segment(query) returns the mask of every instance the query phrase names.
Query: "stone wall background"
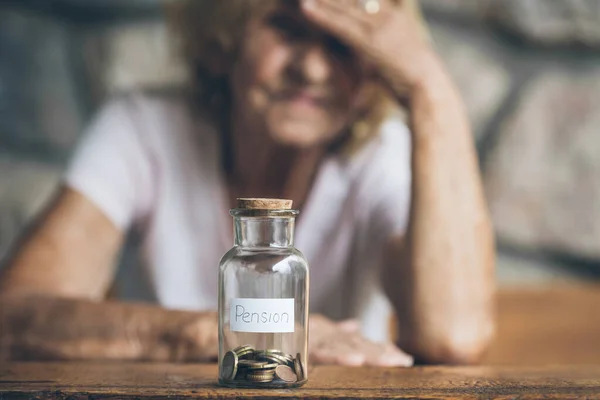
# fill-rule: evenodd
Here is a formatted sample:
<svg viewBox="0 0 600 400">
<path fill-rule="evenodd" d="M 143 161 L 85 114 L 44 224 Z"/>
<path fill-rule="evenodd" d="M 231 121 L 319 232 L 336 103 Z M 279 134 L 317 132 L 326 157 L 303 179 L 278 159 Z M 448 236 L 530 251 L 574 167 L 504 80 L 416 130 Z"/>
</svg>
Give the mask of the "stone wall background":
<svg viewBox="0 0 600 400">
<path fill-rule="evenodd" d="M 498 277 L 501 284 L 544 284 L 567 280 L 595 280 L 600 278 L 600 51 L 600 0 L 421 0 L 436 46 L 464 96 L 474 128 L 488 199 L 498 235 Z M 51 197 L 69 157 L 85 125 L 103 100 L 113 93 L 142 86 L 157 86 L 185 82 L 185 73 L 167 45 L 168 34 L 161 16 L 160 0 L 8 0 L 0 3 L 0 259 L 6 256 L 11 243 Z M 133 257 L 129 254 L 121 271 L 128 295 L 139 296 L 132 273 Z"/>
</svg>

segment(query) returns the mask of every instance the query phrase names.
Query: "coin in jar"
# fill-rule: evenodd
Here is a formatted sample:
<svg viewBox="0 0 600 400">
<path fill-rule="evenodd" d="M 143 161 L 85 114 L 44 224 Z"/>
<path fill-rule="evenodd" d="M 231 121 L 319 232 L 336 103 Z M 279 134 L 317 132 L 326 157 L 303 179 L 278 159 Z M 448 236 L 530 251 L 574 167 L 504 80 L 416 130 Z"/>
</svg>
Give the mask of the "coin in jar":
<svg viewBox="0 0 600 400">
<path fill-rule="evenodd" d="M 264 361 L 252 360 L 242 359 L 244 360 L 239 360 L 238 365 L 238 367 L 245 368 L 253 369 L 261 367 L 268 364 L 268 362 Z"/>
<path fill-rule="evenodd" d="M 282 364 L 284 365 L 288 363 L 288 361 L 285 357 L 278 354 L 272 353 L 268 353 L 264 352 L 266 353 L 260 353 L 260 358 L 268 360 L 274 362 L 278 364 Z"/>
<path fill-rule="evenodd" d="M 288 355 L 286 354 L 282 356 L 286 361 L 286 364 L 291 367 L 293 367 L 294 359 L 291 355 Z"/>
<path fill-rule="evenodd" d="M 235 378 L 237 373 L 238 365 L 238 358 L 236 354 L 232 351 L 228 351 L 223 358 L 222 362 L 221 371 L 221 375 L 223 379 L 231 380 Z"/>
<path fill-rule="evenodd" d="M 233 352 L 238 353 L 244 351 L 248 349 L 253 349 L 251 345 L 247 344 L 248 345 L 243 345 L 239 346 L 232 350 Z"/>
<path fill-rule="evenodd" d="M 273 349 L 269 349 L 269 350 L 264 351 L 265 356 L 269 356 L 276 360 L 280 363 L 287 364 L 289 364 L 293 363 L 294 358 L 290 355 L 285 353 L 282 351 Z"/>
<path fill-rule="evenodd" d="M 244 368 L 238 368 L 238 370 L 235 377 L 235 380 L 243 380 L 246 378 L 247 372 L 248 370 Z"/>
<path fill-rule="evenodd" d="M 273 354 L 284 355 L 283 351 L 276 349 L 268 349 L 263 351 L 266 353 L 271 354 Z"/>
<path fill-rule="evenodd" d="M 277 366 L 281 364 L 273 363 L 265 363 L 264 365 L 260 365 L 253 367 L 249 367 L 249 369 L 256 370 L 269 370 L 274 371 Z"/>
<path fill-rule="evenodd" d="M 249 345 L 244 345 L 236 348 L 232 351 L 241 359 L 242 358 L 252 358 L 254 351 L 253 347 Z"/>
<path fill-rule="evenodd" d="M 245 378 L 249 381 L 259 383 L 266 383 L 271 382 L 274 378 L 274 373 L 272 372 L 268 372 L 258 371 L 256 372 L 248 373 Z"/>
<path fill-rule="evenodd" d="M 296 358 L 294 361 L 294 369 L 299 380 L 304 380 L 304 370 L 300 353 L 297 353 Z"/>
<path fill-rule="evenodd" d="M 289 367 L 285 365 L 280 365 L 275 368 L 275 376 L 283 381 L 287 383 L 293 383 L 297 381 L 298 377 L 296 373 Z"/>
</svg>

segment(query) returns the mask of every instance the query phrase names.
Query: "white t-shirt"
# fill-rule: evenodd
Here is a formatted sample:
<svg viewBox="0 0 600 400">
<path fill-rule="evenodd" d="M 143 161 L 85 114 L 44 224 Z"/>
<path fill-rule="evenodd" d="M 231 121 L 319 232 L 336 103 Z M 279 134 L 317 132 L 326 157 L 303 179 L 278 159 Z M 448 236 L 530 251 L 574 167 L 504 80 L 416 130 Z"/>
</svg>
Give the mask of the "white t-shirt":
<svg viewBox="0 0 600 400">
<path fill-rule="evenodd" d="M 221 257 L 233 245 L 232 219 L 229 213 L 225 182 L 221 167 L 218 134 L 209 124 L 203 123 L 181 97 L 137 95 L 109 103 L 96 118 L 81 142 L 66 176 L 66 184 L 84 195 L 104 212 L 115 225 L 124 231 L 134 227 L 142 232 L 142 263 L 157 301 L 164 307 L 193 310 L 215 310 L 217 306 L 218 263 Z M 390 236 L 403 234 L 407 226 L 410 196 L 410 134 L 401 120 L 391 119 L 382 125 L 380 135 L 353 156 L 330 155 L 321 165 L 296 227 L 295 245 L 306 257 L 310 266 L 310 309 L 336 319 L 353 317 L 360 320 L 365 334 L 376 341 L 387 337 L 390 306 L 381 289 L 378 272 L 382 246 Z"/>
</svg>

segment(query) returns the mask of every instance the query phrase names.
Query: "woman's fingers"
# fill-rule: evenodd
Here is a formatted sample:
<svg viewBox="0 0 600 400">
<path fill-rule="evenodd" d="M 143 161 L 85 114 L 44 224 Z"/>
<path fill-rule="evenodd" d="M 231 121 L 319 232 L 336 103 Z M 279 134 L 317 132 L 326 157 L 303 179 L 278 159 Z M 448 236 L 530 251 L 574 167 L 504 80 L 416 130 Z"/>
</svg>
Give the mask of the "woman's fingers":
<svg viewBox="0 0 600 400">
<path fill-rule="evenodd" d="M 347 366 L 361 366 L 365 365 L 366 361 L 366 356 L 359 352 L 346 352 L 338 354 L 337 358 L 337 364 Z"/>
<path fill-rule="evenodd" d="M 399 349 L 391 343 L 375 343 L 368 340 L 357 333 L 339 332 L 339 334 L 322 343 L 317 347 L 311 349 L 311 362 L 318 364 L 332 364 L 348 366 L 364 366 L 362 365 L 389 367 L 410 367 L 413 363 L 413 358 Z"/>
<path fill-rule="evenodd" d="M 349 319 L 351 320 L 346 320 L 338 323 L 338 328 L 344 332 L 352 333 L 355 333 L 360 331 L 360 322 L 355 319 Z"/>
<path fill-rule="evenodd" d="M 394 19 L 397 9 L 390 4 L 388 0 L 377 0 L 381 10 L 375 14 L 369 14 L 361 5 L 361 0 L 303 0 L 302 5 L 305 16 L 343 42 L 357 50 L 367 59 L 380 58 L 382 52 L 389 58 L 388 50 L 382 51 L 378 44 L 383 37 L 385 43 L 395 39 L 381 33 L 389 31 L 388 22 Z"/>
<path fill-rule="evenodd" d="M 343 340 L 349 338 L 339 337 L 338 335 L 338 341 L 333 339 L 321 344 L 318 348 L 312 350 L 311 353 L 312 361 L 317 364 L 330 364 L 350 366 L 359 366 L 364 365 L 366 358 L 362 352 L 353 351 L 352 347 L 351 340 Z"/>
<path fill-rule="evenodd" d="M 320 9 L 326 12 L 334 13 L 339 16 L 345 16 L 350 18 L 365 25 L 372 25 L 376 16 L 375 14 L 370 14 L 362 8 L 360 0 L 303 0 L 312 4 L 316 9 Z"/>
<path fill-rule="evenodd" d="M 302 5 L 303 9 L 307 17 L 331 33 L 351 42 L 361 41 L 369 31 L 370 25 L 364 18 L 358 18 L 355 14 L 348 12 L 340 12 L 339 6 L 332 6 L 331 2 L 326 2 L 322 0 L 303 0 Z"/>
<path fill-rule="evenodd" d="M 336 353 L 330 349 L 319 348 L 321 349 L 315 349 L 310 352 L 310 362 L 319 365 L 330 365 L 337 364 L 336 359 Z"/>
<path fill-rule="evenodd" d="M 361 347 L 361 351 L 365 354 L 365 365 L 373 366 L 392 367 L 404 367 L 411 366 L 413 363 L 412 357 L 403 352 L 390 342 L 376 343 L 363 339 L 364 341 Z"/>
<path fill-rule="evenodd" d="M 390 342 L 382 343 L 375 343 L 362 336 L 359 322 L 355 319 L 346 320 L 341 322 L 335 322 L 319 316 L 311 317 L 311 329 L 309 349 L 311 363 L 320 364 L 354 366 L 371 365 L 369 366 L 405 367 L 413 364 L 412 357 L 403 352 Z"/>
<path fill-rule="evenodd" d="M 380 345 L 382 346 L 381 351 L 371 358 L 367 360 L 367 364 L 369 365 L 387 367 L 409 367 L 413 365 L 414 361 L 413 357 L 405 353 L 399 349 L 392 343 L 385 343 Z"/>
</svg>

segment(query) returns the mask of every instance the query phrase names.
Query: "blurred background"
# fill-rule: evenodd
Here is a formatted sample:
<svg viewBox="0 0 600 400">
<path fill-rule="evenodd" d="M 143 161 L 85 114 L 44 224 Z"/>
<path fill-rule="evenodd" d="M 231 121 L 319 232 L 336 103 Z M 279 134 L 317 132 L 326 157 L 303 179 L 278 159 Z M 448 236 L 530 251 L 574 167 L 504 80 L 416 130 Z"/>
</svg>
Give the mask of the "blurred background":
<svg viewBox="0 0 600 400">
<path fill-rule="evenodd" d="M 548 287 L 561 283 L 600 281 L 600 0 L 420 0 L 436 47 L 458 84 L 467 105 L 479 151 L 486 192 L 498 236 L 497 275 L 501 288 Z M 187 76 L 168 45 L 168 33 L 161 15 L 161 0 L 0 0 L 0 260 L 23 227 L 37 214 L 54 191 L 79 136 L 92 115 L 109 95 L 132 88 L 183 84 Z M 120 293 L 127 298 L 145 298 L 135 275 L 135 238 L 131 238 L 120 273 Z M 518 309 L 522 304 L 512 296 L 511 307 Z M 591 307 L 589 315 L 598 315 L 597 307 Z"/>
</svg>

